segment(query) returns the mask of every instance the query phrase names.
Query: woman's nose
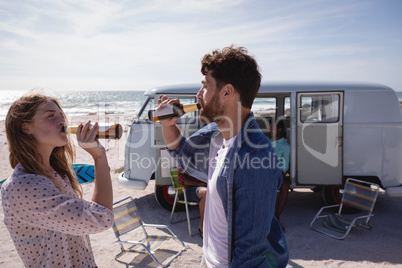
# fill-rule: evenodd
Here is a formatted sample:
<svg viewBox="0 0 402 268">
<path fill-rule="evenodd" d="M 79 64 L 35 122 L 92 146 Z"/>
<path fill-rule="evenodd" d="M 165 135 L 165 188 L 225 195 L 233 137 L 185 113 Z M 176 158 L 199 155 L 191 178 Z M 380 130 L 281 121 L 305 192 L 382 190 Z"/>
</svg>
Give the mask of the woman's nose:
<svg viewBox="0 0 402 268">
<path fill-rule="evenodd" d="M 59 123 L 59 125 L 65 125 L 66 123 L 66 121 L 64 117 L 62 116 L 60 116 Z"/>
</svg>

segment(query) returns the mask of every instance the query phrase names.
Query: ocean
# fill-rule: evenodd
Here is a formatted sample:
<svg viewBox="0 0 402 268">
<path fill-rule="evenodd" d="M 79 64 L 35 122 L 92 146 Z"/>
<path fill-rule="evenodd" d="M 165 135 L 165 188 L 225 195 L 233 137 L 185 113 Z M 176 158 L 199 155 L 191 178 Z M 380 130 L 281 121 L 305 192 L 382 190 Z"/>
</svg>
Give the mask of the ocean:
<svg viewBox="0 0 402 268">
<path fill-rule="evenodd" d="M 44 91 L 34 91 L 39 93 L 56 97 L 60 102 L 67 117 L 85 115 L 120 114 L 126 114 L 134 117 L 138 113 L 146 98 L 143 91 L 72 91 L 60 92 L 54 91 L 50 92 Z M 0 120 L 5 120 L 6 115 L 11 104 L 20 97 L 27 93 L 27 91 L 14 91 L 0 90 Z"/>
<path fill-rule="evenodd" d="M 58 98 L 62 106 L 64 111 L 68 117 L 84 115 L 121 114 L 129 115 L 132 118 L 137 115 L 146 98 L 143 91 L 72 91 L 62 92 L 41 90 L 37 92 L 40 93 Z M 27 91 L 14 91 L 0 90 L 0 121 L 5 119 L 6 115 L 11 104 L 21 96 L 27 93 Z M 400 101 L 402 101 L 402 92 L 396 92 L 397 95 Z"/>
</svg>

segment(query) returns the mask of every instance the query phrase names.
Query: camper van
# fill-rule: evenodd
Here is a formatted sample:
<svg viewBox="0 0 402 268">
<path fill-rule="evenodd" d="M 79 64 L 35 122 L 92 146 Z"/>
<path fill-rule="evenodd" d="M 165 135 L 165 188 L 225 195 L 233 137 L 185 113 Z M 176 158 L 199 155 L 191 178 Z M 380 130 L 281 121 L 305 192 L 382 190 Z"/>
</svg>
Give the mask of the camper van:
<svg viewBox="0 0 402 268">
<path fill-rule="evenodd" d="M 263 83 L 253 104 L 252 110 L 262 131 L 268 136 L 270 129 L 269 123 L 282 119 L 284 123 L 284 135 L 291 147 L 289 176 L 291 180 L 291 188 L 306 187 L 322 190 L 323 199 L 329 204 L 340 203 L 339 191 L 347 178 L 356 178 L 364 181 L 378 183 L 388 196 L 402 196 L 402 115 L 399 102 L 394 90 L 386 86 L 374 84 L 306 83 Z M 170 211 L 173 203 L 173 193 L 168 169 L 176 164 L 167 152 L 161 129 L 161 124 L 150 121 L 148 117 L 148 110 L 156 108 L 159 97 L 166 95 L 170 98 L 178 98 L 182 104 L 197 103 L 196 95 L 201 86 L 200 84 L 185 85 L 153 88 L 144 93 L 147 98 L 135 119 L 130 126 L 125 147 L 125 155 L 124 172 L 117 177 L 120 184 L 137 189 L 145 189 L 151 179 L 155 179 L 155 197 L 159 204 Z M 184 136 L 188 137 L 203 126 L 199 119 L 199 111 L 193 111 L 178 119 L 178 125 Z"/>
</svg>

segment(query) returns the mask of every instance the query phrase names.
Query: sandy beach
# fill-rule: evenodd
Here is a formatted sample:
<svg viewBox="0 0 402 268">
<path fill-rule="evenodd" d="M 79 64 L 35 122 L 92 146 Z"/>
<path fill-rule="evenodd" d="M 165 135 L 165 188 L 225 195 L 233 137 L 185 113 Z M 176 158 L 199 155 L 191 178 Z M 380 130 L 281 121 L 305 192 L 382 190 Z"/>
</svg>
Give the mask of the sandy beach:
<svg viewBox="0 0 402 268">
<path fill-rule="evenodd" d="M 290 193 L 288 201 L 282 215 L 281 220 L 286 230 L 285 234 L 287 239 L 290 256 L 289 267 L 402 267 L 402 198 L 389 198 L 381 191 L 377 201 L 371 223 L 373 230 L 357 229 L 352 231 L 345 240 L 337 240 L 313 231 L 309 228 L 309 224 L 319 209 L 324 205 L 320 193 L 315 193 L 307 189 L 297 189 Z M 125 188 L 117 182 L 118 170 L 124 166 L 124 147 L 126 135 L 119 141 L 102 141 L 107 151 L 113 184 L 115 201 L 130 195 L 135 199 L 140 213 L 144 222 L 169 225 L 174 232 L 184 241 L 187 250 L 171 263 L 170 267 L 198 267 L 202 257 L 202 241 L 198 233 L 199 216 L 198 208 L 191 208 L 192 226 L 193 236 L 189 237 L 184 212 L 179 212 L 174 215 L 179 222 L 170 225 L 169 218 L 170 212 L 160 207 L 154 197 L 154 181 L 151 181 L 147 188 L 142 191 Z M 98 234 L 91 235 L 91 242 L 98 267 L 158 267 L 149 256 L 127 253 L 117 261 L 113 258 L 120 250 L 119 244 L 114 243 L 115 238 L 112 229 Z M 10 268 L 23 267 L 22 263 L 17 253 L 7 230 L 3 222 L 3 211 L 0 207 L 0 246 L 2 254 L 0 261 L 0 267 Z M 4 121 L 0 121 L 0 180 L 7 178 L 11 174 L 12 170 L 8 162 L 8 152 Z M 91 156 L 78 147 L 76 163 L 92 164 Z M 130 119 L 123 115 L 108 115 L 105 119 L 111 122 L 121 122 L 126 130 Z M 176 243 L 170 242 L 157 256 L 164 257 L 180 248 Z M 94 187 L 93 183 L 82 184 L 85 199 L 90 200 Z M 89 118 L 96 122 L 99 118 L 94 119 L 89 116 L 72 118 L 72 123 L 82 122 Z"/>
</svg>

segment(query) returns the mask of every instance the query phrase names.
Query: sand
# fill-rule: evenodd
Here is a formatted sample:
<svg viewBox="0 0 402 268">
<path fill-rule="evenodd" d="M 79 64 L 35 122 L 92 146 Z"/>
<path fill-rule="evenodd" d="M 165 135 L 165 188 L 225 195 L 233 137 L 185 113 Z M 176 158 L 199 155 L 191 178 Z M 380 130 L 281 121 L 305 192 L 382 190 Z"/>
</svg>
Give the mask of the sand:
<svg viewBox="0 0 402 268">
<path fill-rule="evenodd" d="M 320 193 L 315 193 L 307 189 L 297 189 L 290 193 L 288 201 L 281 217 L 285 230 L 290 256 L 289 267 L 402 267 L 402 198 L 389 198 L 381 190 L 374 212 L 375 216 L 371 219 L 372 231 L 361 229 L 353 230 L 345 240 L 337 240 L 313 231 L 309 227 L 310 222 L 314 217 L 320 207 L 324 205 Z M 202 257 L 202 241 L 198 233 L 199 215 L 197 207 L 191 208 L 190 213 L 193 236 L 189 237 L 184 212 L 179 212 L 175 214 L 176 223 L 170 224 L 169 220 L 170 212 L 160 207 L 154 197 L 154 181 L 151 181 L 146 189 L 141 191 L 126 188 L 117 182 L 118 174 L 114 171 L 124 166 L 124 145 L 126 136 L 119 141 L 103 141 L 108 156 L 113 184 L 115 201 L 128 196 L 135 198 L 140 213 L 144 222 L 168 225 L 185 243 L 187 250 L 171 263 L 170 267 L 198 267 Z M 115 238 L 112 229 L 98 234 L 91 235 L 91 242 L 98 267 L 158 267 L 149 256 L 129 253 L 124 255 L 117 261 L 113 258 L 120 251 L 119 245 L 114 242 Z M 0 226 L 0 246 L 2 255 L 0 259 L 0 267 L 24 267 L 15 249 L 5 225 L 1 219 Z M 8 162 L 8 153 L 7 142 L 4 127 L 4 121 L 0 121 L 0 180 L 6 178 L 11 174 L 12 170 Z M 171 242 L 157 254 L 163 258 L 176 251 L 180 248 L 176 243 Z M 105 120 L 123 123 L 125 130 L 131 119 L 123 115 L 108 115 Z M 91 156 L 78 147 L 77 152 L 77 163 L 92 164 Z M 90 200 L 93 191 L 94 183 L 83 184 L 84 198 Z M 89 116 L 72 118 L 74 124 L 92 117 L 93 122 L 100 119 Z M 5 217 L 0 207 L 0 218 Z"/>
</svg>

